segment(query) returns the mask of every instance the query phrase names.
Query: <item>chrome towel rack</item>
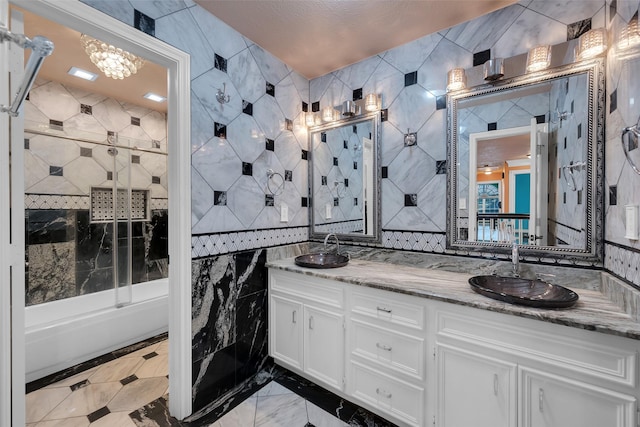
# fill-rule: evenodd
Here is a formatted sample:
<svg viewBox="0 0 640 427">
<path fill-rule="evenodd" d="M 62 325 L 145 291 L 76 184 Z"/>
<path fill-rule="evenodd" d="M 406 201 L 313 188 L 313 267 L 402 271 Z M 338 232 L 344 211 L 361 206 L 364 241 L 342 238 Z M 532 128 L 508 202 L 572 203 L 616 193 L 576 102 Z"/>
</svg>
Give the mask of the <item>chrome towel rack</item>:
<svg viewBox="0 0 640 427">
<path fill-rule="evenodd" d="M 626 159 L 636 174 L 640 175 L 640 170 L 638 166 L 634 163 L 629 154 L 630 150 L 628 146 L 625 142 L 625 136 L 630 134 L 629 139 L 629 145 L 633 144 L 634 148 L 630 149 L 638 149 L 638 142 L 640 138 L 640 117 L 635 125 L 623 129 L 621 135 L 621 142 Z"/>
<path fill-rule="evenodd" d="M 24 49 L 31 49 L 32 53 L 29 57 L 25 70 L 25 75 L 12 103 L 10 106 L 0 105 L 0 112 L 7 112 L 10 116 L 15 117 L 19 115 L 19 111 L 40 69 L 45 58 L 53 53 L 54 47 L 53 42 L 44 36 L 35 36 L 32 40 L 21 34 L 15 34 L 10 31 L 0 23 L 0 42 L 9 41 L 15 43 Z"/>
</svg>

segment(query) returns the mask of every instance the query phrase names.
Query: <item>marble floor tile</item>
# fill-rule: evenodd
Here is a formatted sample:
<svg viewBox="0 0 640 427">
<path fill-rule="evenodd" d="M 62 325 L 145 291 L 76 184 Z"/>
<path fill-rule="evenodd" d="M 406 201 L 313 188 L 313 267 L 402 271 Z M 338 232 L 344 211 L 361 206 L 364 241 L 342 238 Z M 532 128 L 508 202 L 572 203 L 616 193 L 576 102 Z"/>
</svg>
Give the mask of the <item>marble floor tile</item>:
<svg viewBox="0 0 640 427">
<path fill-rule="evenodd" d="M 136 427 L 136 424 L 132 420 L 128 412 L 112 412 L 90 424 L 91 427 Z"/>
<path fill-rule="evenodd" d="M 258 399 L 255 422 L 255 427 L 277 427 L 304 426 L 308 421 L 305 404 L 305 399 L 293 393 L 281 395 L 263 397 Z"/>
<path fill-rule="evenodd" d="M 228 413 L 219 420 L 214 423 L 211 427 L 226 427 L 249 426 L 253 426 L 255 422 L 256 414 L 257 397 L 254 395 L 246 400 Z"/>
<path fill-rule="evenodd" d="M 168 354 L 159 354 L 155 353 L 158 355 L 145 360 L 143 364 L 135 371 L 135 375 L 139 378 L 146 378 L 167 376 L 169 373 Z"/>
<path fill-rule="evenodd" d="M 92 368 L 57 382 L 46 387 L 47 388 L 53 388 L 68 387 L 79 383 L 87 379 L 97 371 L 99 367 Z"/>
<path fill-rule="evenodd" d="M 169 350 L 169 344 L 168 340 L 166 340 L 158 344 L 158 347 L 154 350 L 159 354 L 168 354 Z"/>
<path fill-rule="evenodd" d="M 72 393 L 53 410 L 45 416 L 45 420 L 52 420 L 75 417 L 83 415 L 87 415 L 107 405 L 123 386 L 118 381 L 98 384 L 90 384 L 84 387 L 78 389 Z"/>
<path fill-rule="evenodd" d="M 87 416 L 82 416 L 80 417 L 68 418 L 59 420 L 43 421 L 39 423 L 31 425 L 29 426 L 40 427 L 87 427 L 90 425 Z"/>
<path fill-rule="evenodd" d="M 280 384 L 274 381 L 272 381 L 261 389 L 256 393 L 258 397 L 273 396 L 277 395 L 290 394 L 294 393 Z"/>
<path fill-rule="evenodd" d="M 26 423 L 34 423 L 41 420 L 52 410 L 67 398 L 72 392 L 68 386 L 63 388 L 43 389 L 30 393 L 26 397 Z"/>
<path fill-rule="evenodd" d="M 107 406 L 112 412 L 127 411 L 133 411 L 161 397 L 165 393 L 167 386 L 169 380 L 165 377 L 157 377 L 155 378 L 146 378 L 138 379 L 124 386 L 122 390 L 109 402 Z"/>
<path fill-rule="evenodd" d="M 89 377 L 90 382 L 94 384 L 106 382 L 119 381 L 130 376 L 130 375 L 134 374 L 138 367 L 144 363 L 144 359 L 140 357 L 136 358 L 121 358 L 108 362 L 101 366 L 94 374 Z"/>
<path fill-rule="evenodd" d="M 322 409 L 307 400 L 306 406 L 309 422 L 316 427 L 349 427 L 349 425 Z"/>
</svg>

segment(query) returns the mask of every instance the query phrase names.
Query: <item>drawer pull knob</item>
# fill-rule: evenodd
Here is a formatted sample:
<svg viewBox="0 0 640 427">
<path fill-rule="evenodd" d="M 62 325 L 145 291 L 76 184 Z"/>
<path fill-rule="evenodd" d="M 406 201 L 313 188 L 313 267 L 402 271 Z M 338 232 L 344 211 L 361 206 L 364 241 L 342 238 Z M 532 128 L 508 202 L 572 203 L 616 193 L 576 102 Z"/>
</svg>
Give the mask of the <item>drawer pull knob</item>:
<svg viewBox="0 0 640 427">
<path fill-rule="evenodd" d="M 309 319 L 309 329 L 312 330 L 314 329 L 314 320 L 313 316 L 310 316 Z"/>
<path fill-rule="evenodd" d="M 296 315 L 297 311 L 295 310 L 293 311 L 292 312 L 292 323 L 295 324 L 297 323 Z"/>
<path fill-rule="evenodd" d="M 383 345 L 385 344 L 376 343 L 376 346 L 380 349 L 386 351 L 392 351 L 392 347 L 391 346 Z"/>
<path fill-rule="evenodd" d="M 379 388 L 377 388 L 376 391 L 377 394 L 389 399 L 392 397 L 392 394 L 385 391 L 386 390 L 382 390 Z"/>
<path fill-rule="evenodd" d="M 493 383 L 494 389 L 494 395 L 497 396 L 498 396 L 498 375 L 494 373 Z"/>
<path fill-rule="evenodd" d="M 544 391 L 541 387 L 539 390 L 539 410 L 542 414 L 543 410 L 543 405 Z"/>
<path fill-rule="evenodd" d="M 377 310 L 380 311 L 391 314 L 392 312 L 392 310 L 384 307 L 377 306 Z"/>
</svg>

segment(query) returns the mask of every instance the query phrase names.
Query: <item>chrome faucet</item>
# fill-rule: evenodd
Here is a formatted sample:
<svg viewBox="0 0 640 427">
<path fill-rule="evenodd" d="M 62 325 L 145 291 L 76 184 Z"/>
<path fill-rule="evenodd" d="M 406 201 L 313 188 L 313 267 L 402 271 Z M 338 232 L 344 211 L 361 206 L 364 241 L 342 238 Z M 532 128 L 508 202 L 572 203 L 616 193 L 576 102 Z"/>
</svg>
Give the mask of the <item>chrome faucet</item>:
<svg viewBox="0 0 640 427">
<path fill-rule="evenodd" d="M 328 233 L 324 240 L 324 249 L 326 253 L 328 241 L 331 236 L 333 236 L 336 242 L 336 253 L 339 254 L 340 254 L 339 240 L 338 239 L 337 235 L 334 233 Z"/>
<path fill-rule="evenodd" d="M 519 249 L 518 245 L 514 239 L 512 247 L 512 260 L 513 272 L 514 276 L 519 277 Z"/>
</svg>

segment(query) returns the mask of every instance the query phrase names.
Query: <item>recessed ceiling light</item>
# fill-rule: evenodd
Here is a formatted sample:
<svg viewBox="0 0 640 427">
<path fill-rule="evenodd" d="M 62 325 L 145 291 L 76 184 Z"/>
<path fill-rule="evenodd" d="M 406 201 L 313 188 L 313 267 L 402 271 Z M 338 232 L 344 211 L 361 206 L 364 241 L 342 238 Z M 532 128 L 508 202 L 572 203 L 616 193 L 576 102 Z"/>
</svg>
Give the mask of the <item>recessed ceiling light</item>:
<svg viewBox="0 0 640 427">
<path fill-rule="evenodd" d="M 67 74 L 77 77 L 90 81 L 94 81 L 97 79 L 98 75 L 94 73 L 75 67 L 71 67 Z"/>
<path fill-rule="evenodd" d="M 150 92 L 146 94 L 145 93 L 144 98 L 145 98 L 158 103 L 163 102 L 166 100 L 166 97 Z"/>
</svg>

